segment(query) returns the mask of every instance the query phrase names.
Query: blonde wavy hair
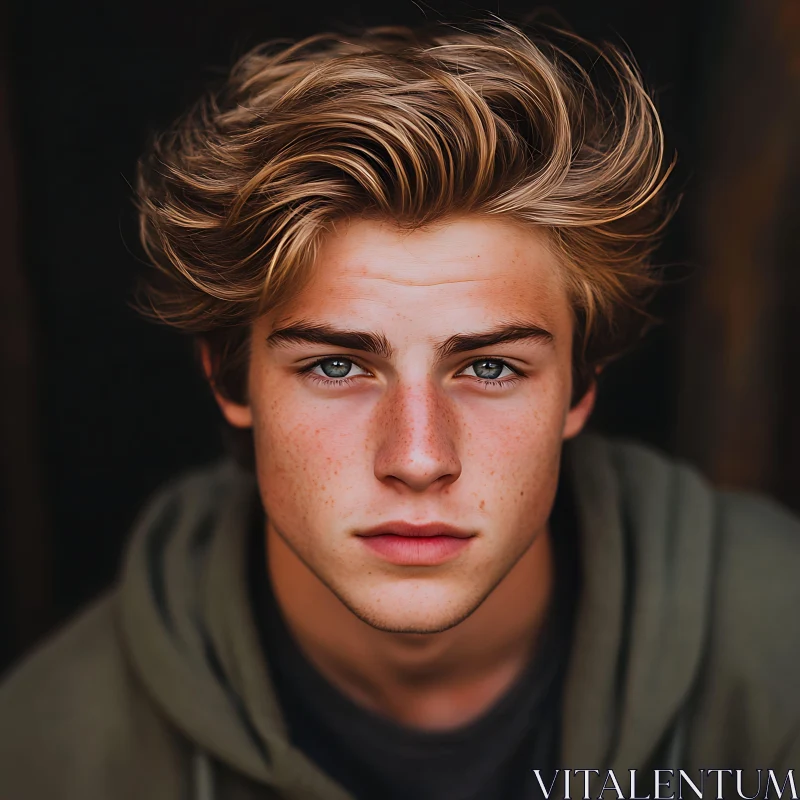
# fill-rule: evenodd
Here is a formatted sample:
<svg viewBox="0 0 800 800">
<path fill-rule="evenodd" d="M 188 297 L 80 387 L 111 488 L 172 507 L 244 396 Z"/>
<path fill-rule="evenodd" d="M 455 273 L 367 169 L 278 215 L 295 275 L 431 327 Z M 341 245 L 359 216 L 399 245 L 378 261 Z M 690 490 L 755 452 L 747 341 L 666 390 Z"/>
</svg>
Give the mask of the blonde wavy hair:
<svg viewBox="0 0 800 800">
<path fill-rule="evenodd" d="M 316 35 L 294 44 L 272 42 L 253 49 L 236 63 L 222 86 L 207 94 L 166 132 L 155 138 L 138 166 L 137 188 L 141 241 L 154 269 L 144 277 L 139 306 L 147 315 L 197 335 L 210 345 L 216 389 L 235 400 L 245 400 L 249 329 L 254 319 L 291 299 L 308 278 L 320 241 L 339 219 L 368 216 L 386 218 L 403 227 L 427 226 L 455 214 L 479 214 L 509 218 L 544 230 L 561 263 L 575 316 L 574 399 L 582 396 L 597 368 L 625 351 L 651 324 L 645 305 L 659 281 L 651 256 L 668 216 L 660 191 L 672 165 L 665 162 L 663 132 L 654 106 L 630 57 L 614 45 L 595 46 L 572 34 L 552 29 L 534 34 L 494 20 L 465 31 L 443 26 L 427 31 L 398 28 L 371 29 L 356 36 Z"/>
</svg>

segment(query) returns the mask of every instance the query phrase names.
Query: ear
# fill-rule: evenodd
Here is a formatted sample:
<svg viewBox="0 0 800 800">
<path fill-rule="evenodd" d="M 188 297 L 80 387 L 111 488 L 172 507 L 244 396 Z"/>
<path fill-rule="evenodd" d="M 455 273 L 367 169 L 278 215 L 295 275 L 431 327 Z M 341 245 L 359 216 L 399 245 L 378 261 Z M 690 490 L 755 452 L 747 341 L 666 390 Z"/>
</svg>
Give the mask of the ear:
<svg viewBox="0 0 800 800">
<path fill-rule="evenodd" d="M 227 397 L 218 390 L 214 378 L 213 360 L 207 341 L 200 340 L 199 344 L 200 356 L 203 370 L 222 413 L 229 424 L 237 428 L 247 428 L 252 427 L 252 412 L 249 405 L 237 403 Z"/>
<path fill-rule="evenodd" d="M 566 417 L 563 432 L 563 439 L 569 439 L 578 435 L 585 426 L 590 416 L 595 404 L 597 392 L 597 381 L 595 378 L 591 383 L 581 399 L 570 408 Z"/>
</svg>

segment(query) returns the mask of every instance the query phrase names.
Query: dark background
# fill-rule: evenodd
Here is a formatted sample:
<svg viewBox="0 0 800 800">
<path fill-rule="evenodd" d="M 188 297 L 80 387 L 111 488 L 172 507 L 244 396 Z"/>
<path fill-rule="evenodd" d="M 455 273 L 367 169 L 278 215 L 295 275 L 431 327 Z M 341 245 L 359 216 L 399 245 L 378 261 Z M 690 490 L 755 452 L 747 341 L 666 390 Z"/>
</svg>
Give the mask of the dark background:
<svg viewBox="0 0 800 800">
<path fill-rule="evenodd" d="M 0 621 L 0 668 L 113 580 L 130 523 L 150 492 L 167 477 L 221 453 L 219 415 L 193 363 L 187 339 L 139 319 L 128 305 L 140 255 L 130 189 L 137 158 L 150 132 L 166 124 L 238 55 L 265 37 L 297 37 L 341 25 L 415 24 L 427 17 L 453 20 L 493 12 L 517 21 L 536 4 L 498 0 L 488 7 L 439 0 L 434 7 L 405 0 L 352 3 L 163 0 L 56 2 L 21 0 L 0 10 Z M 794 508 L 800 508 L 800 426 L 793 411 L 800 398 L 797 366 L 800 344 L 795 321 L 800 299 L 798 212 L 800 73 L 800 4 L 795 0 L 565 0 L 548 3 L 581 35 L 628 44 L 657 98 L 670 148 L 680 155 L 670 192 L 684 200 L 659 256 L 671 281 L 654 304 L 664 323 L 630 356 L 604 375 L 595 428 L 642 439 L 693 462 L 718 484 L 769 491 Z"/>
</svg>

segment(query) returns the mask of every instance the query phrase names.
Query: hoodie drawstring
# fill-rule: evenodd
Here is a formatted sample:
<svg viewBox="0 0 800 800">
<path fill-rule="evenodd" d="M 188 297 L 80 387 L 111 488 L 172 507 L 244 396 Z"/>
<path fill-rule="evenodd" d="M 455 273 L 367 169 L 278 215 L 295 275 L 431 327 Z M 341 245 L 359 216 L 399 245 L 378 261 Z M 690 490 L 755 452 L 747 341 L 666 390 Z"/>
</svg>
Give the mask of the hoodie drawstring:
<svg viewBox="0 0 800 800">
<path fill-rule="evenodd" d="M 192 800 L 214 800 L 214 779 L 212 766 L 207 754 L 202 749 L 197 748 L 194 753 L 193 760 L 193 790 Z"/>
<path fill-rule="evenodd" d="M 680 711 L 667 747 L 666 756 L 666 763 L 667 767 L 673 770 L 676 775 L 682 767 L 685 750 L 688 722 L 688 710 L 685 705 Z"/>
</svg>

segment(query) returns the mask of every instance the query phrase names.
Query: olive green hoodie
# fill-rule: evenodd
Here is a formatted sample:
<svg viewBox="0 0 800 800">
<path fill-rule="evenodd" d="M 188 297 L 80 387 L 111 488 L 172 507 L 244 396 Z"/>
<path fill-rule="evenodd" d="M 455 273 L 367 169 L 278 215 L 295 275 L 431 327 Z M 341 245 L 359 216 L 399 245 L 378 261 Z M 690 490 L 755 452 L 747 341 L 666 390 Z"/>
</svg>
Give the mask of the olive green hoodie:
<svg viewBox="0 0 800 800">
<path fill-rule="evenodd" d="M 642 446 L 585 435 L 567 445 L 579 521 L 582 587 L 563 700 L 561 763 L 565 769 L 613 769 L 620 780 L 632 769 L 681 768 L 691 771 L 713 768 L 786 771 L 800 766 L 800 524 L 776 503 L 752 496 L 714 492 L 695 471 Z M 5 800 L 240 800 L 260 798 L 343 800 L 349 795 L 289 744 L 255 625 L 247 588 L 246 539 L 255 480 L 228 461 L 173 482 L 153 500 L 134 529 L 120 583 L 14 669 L 0 687 L 0 799 Z"/>
</svg>

